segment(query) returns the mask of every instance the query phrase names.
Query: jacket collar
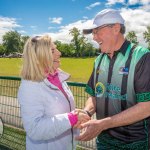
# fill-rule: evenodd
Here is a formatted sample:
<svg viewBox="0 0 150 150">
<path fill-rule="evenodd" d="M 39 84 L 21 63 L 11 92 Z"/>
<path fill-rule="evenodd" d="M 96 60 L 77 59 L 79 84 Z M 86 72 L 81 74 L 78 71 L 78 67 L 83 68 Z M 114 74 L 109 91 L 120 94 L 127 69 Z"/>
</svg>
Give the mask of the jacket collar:
<svg viewBox="0 0 150 150">
<path fill-rule="evenodd" d="M 62 82 L 68 80 L 70 78 L 70 74 L 67 73 L 60 69 L 58 69 L 58 74 L 60 82 Z"/>
<path fill-rule="evenodd" d="M 60 69 L 57 70 L 59 79 L 61 83 L 69 79 L 70 78 L 70 74 L 67 73 Z M 46 85 L 54 89 L 58 89 L 58 87 L 57 87 L 51 83 L 49 82 L 47 78 L 46 77 L 43 81 Z"/>
<path fill-rule="evenodd" d="M 129 41 L 125 40 L 120 49 L 116 51 L 115 52 L 115 53 L 119 53 L 120 52 L 124 55 L 125 55 L 128 47 L 131 43 Z"/>
</svg>

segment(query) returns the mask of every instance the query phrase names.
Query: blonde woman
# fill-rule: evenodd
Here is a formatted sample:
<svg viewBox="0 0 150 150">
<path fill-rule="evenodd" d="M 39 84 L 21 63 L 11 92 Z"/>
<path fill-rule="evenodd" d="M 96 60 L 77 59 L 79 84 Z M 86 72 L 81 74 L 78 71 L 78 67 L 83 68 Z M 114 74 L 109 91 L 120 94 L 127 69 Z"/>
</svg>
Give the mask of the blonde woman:
<svg viewBox="0 0 150 150">
<path fill-rule="evenodd" d="M 21 114 L 25 131 L 26 131 L 26 150 L 71 150 L 76 149 L 74 138 L 75 129 L 72 128 L 77 125 L 90 119 L 86 114 L 82 113 L 76 113 L 76 111 L 72 111 L 75 109 L 73 96 L 66 82 L 70 75 L 59 69 L 60 65 L 60 60 L 61 52 L 57 49 L 55 44 L 52 41 L 50 37 L 45 35 L 46 36 L 37 36 L 29 39 L 26 43 L 24 48 L 23 57 L 23 65 L 21 73 L 22 79 L 20 87 L 18 93 L 18 97 L 21 108 Z"/>
</svg>

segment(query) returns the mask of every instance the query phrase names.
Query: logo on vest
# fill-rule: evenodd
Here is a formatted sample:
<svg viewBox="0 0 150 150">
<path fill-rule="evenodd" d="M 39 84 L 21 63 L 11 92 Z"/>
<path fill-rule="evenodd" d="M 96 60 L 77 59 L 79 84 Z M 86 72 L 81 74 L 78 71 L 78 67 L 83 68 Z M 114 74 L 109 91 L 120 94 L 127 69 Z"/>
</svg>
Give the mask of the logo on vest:
<svg viewBox="0 0 150 150">
<path fill-rule="evenodd" d="M 95 93 L 96 97 L 102 97 L 103 93 L 104 95 L 105 90 L 105 86 L 102 84 L 104 83 L 98 82 L 95 87 Z"/>
<path fill-rule="evenodd" d="M 124 75 L 122 74 L 128 75 L 129 71 L 129 68 L 127 67 L 120 67 L 119 72 L 119 74 Z"/>
</svg>

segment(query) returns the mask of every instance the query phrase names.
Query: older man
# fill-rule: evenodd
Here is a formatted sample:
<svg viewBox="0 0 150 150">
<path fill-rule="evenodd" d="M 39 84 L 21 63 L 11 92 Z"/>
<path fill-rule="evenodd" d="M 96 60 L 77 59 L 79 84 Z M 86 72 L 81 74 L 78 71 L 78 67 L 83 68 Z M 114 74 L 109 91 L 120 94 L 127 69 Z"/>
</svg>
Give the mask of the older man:
<svg viewBox="0 0 150 150">
<path fill-rule="evenodd" d="M 91 139 L 97 136 L 97 150 L 148 150 L 150 147 L 150 71 L 149 67 L 150 63 L 150 51 L 147 49 L 140 46 L 136 46 L 125 39 L 124 36 L 125 31 L 124 20 L 118 11 L 111 9 L 105 9 L 97 14 L 94 20 L 92 28 L 83 30 L 83 34 L 93 34 L 93 39 L 99 44 L 101 51 L 100 55 L 96 59 L 94 65 L 93 71 L 86 87 L 86 91 L 90 96 L 88 100 L 84 109 L 90 116 L 96 113 L 97 120 L 91 120 L 86 123 L 82 124 L 82 126 L 85 130 L 76 138 L 77 140 L 86 141 Z"/>
</svg>

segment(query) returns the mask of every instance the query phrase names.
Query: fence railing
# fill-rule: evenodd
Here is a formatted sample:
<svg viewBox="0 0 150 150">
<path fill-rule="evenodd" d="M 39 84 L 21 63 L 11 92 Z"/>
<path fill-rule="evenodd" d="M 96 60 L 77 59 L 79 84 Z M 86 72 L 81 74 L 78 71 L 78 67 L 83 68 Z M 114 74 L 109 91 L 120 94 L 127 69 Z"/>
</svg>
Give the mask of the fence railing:
<svg viewBox="0 0 150 150">
<path fill-rule="evenodd" d="M 0 149 L 2 149 L 4 147 L 14 150 L 25 150 L 25 131 L 24 131 L 22 122 L 20 114 L 20 106 L 17 99 L 17 94 L 21 79 L 22 78 L 16 77 L 0 76 L 0 117 L 2 118 L 4 125 L 4 133 L 1 139 L 0 140 Z M 71 82 L 67 82 L 74 96 L 76 104 L 76 107 L 82 109 L 85 105 L 85 103 L 88 97 L 88 95 L 84 90 L 86 84 L 82 83 Z M 95 139 L 92 140 L 87 142 L 79 142 L 78 145 L 82 150 L 89 149 L 96 149 L 95 143 Z"/>
</svg>

